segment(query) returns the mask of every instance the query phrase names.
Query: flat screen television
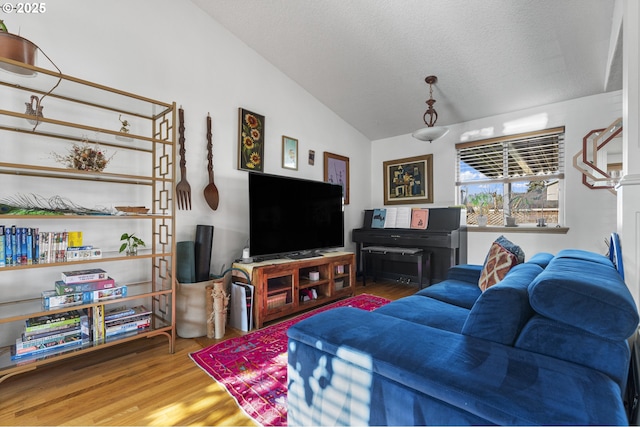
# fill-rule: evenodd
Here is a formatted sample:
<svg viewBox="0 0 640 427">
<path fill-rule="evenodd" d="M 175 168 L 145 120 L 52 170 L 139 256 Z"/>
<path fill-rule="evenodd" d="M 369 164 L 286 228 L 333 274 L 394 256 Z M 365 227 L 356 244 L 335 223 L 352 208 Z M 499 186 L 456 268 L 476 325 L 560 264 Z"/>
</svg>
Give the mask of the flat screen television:
<svg viewBox="0 0 640 427">
<path fill-rule="evenodd" d="M 293 258 L 302 258 L 316 255 L 319 250 L 344 247 L 344 220 L 342 186 L 323 182 L 258 173 L 249 173 L 250 257 L 279 256 Z"/>
</svg>

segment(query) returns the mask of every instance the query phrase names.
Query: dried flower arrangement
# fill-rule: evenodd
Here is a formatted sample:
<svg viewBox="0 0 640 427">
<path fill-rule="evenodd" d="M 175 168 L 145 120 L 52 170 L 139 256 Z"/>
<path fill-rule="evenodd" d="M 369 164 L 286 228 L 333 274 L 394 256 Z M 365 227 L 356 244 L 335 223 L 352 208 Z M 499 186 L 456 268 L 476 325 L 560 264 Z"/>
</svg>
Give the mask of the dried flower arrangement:
<svg viewBox="0 0 640 427">
<path fill-rule="evenodd" d="M 62 156 L 56 153 L 51 153 L 56 161 L 65 165 L 69 168 L 83 171 L 102 172 L 111 160 L 115 154 L 115 153 L 108 157 L 106 151 L 100 148 L 98 144 L 91 146 L 87 138 L 80 144 L 74 144 L 67 155 Z"/>
</svg>

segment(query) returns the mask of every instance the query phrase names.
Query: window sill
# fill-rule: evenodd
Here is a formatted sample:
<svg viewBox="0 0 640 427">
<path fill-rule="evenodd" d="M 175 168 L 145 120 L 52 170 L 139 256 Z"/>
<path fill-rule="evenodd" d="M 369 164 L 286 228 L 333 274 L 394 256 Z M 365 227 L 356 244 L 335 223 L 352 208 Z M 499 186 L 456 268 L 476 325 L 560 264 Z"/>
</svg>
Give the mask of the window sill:
<svg viewBox="0 0 640 427">
<path fill-rule="evenodd" d="M 525 233 L 550 234 L 565 234 L 569 231 L 569 227 L 562 227 L 550 226 L 546 227 L 528 226 L 511 227 L 501 226 L 487 226 L 483 227 L 472 225 L 467 226 L 467 232 L 494 232 Z"/>
</svg>

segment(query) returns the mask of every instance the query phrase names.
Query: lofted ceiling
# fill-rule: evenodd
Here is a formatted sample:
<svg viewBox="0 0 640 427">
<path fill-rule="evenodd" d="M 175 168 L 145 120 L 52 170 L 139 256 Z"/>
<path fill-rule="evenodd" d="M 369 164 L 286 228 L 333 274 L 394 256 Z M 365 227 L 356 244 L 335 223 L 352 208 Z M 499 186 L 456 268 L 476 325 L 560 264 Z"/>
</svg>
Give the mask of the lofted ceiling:
<svg viewBox="0 0 640 427">
<path fill-rule="evenodd" d="M 618 0 L 232 0 L 192 0 L 195 4 L 369 139 L 374 140 L 410 133 L 424 125 L 422 118 L 430 92 L 424 80 L 427 75 L 437 75 L 438 81 L 433 90 L 439 125 L 447 125 L 610 91 L 622 89 L 621 29 Z"/>
</svg>

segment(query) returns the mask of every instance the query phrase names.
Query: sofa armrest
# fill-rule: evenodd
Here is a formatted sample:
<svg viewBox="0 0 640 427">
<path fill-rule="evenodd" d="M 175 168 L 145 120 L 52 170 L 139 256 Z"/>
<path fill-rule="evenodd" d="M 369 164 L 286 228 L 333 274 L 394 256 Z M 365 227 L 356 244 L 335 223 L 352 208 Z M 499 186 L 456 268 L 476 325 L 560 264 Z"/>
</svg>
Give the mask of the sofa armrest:
<svg viewBox="0 0 640 427">
<path fill-rule="evenodd" d="M 461 264 L 450 267 L 447 273 L 447 279 L 456 280 L 470 283 L 471 284 L 477 285 L 482 271 L 483 265 L 465 264 Z"/>
<path fill-rule="evenodd" d="M 411 415 L 393 408 L 385 408 L 384 384 L 401 384 L 399 398 L 410 402 L 423 398 L 456 413 L 468 413 L 490 423 L 502 425 L 623 424 L 627 422 L 619 387 L 605 375 L 585 367 L 519 349 L 418 324 L 381 314 L 345 307 L 317 314 L 289 328 L 289 407 L 297 416 L 303 413 L 345 411 L 344 407 L 329 409 L 317 406 L 315 402 L 352 400 L 353 388 L 363 389 L 357 394 L 364 396 L 355 408 L 349 408 L 349 412 L 359 411 L 361 421 L 409 424 Z M 333 386 L 338 383 L 354 383 L 348 376 L 349 366 L 359 372 L 352 377 L 358 384 Z M 446 419 L 428 418 L 427 423 L 443 423 Z M 316 353 L 316 357 L 302 356 L 298 352 Z M 319 379 L 314 377 L 323 372 L 331 374 Z M 331 390 L 331 396 L 323 396 L 324 390 Z M 412 420 L 417 424 L 426 420 Z M 340 396 L 340 389 L 347 390 Z M 440 415 L 434 412 L 431 417 Z"/>
</svg>

